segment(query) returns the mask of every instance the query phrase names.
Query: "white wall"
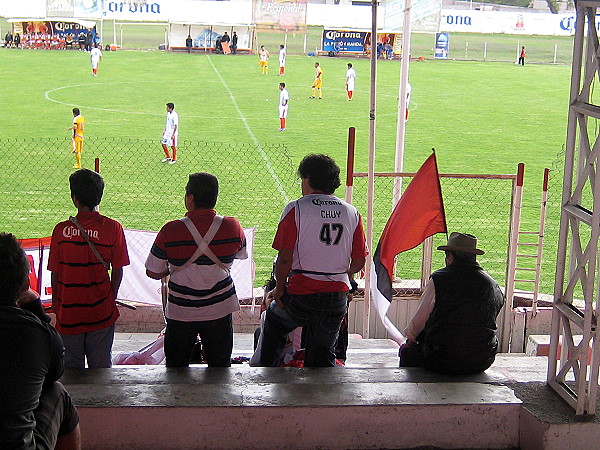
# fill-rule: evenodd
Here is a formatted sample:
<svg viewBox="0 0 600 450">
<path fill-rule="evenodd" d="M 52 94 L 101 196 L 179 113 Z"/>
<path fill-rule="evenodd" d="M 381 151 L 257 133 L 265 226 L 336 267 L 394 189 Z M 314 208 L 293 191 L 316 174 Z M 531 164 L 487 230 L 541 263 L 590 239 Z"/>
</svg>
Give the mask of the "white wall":
<svg viewBox="0 0 600 450">
<path fill-rule="evenodd" d="M 443 9 L 440 24 L 440 31 L 449 32 L 496 33 L 532 35 L 557 35 L 568 36 L 574 34 L 575 14 L 528 13 L 493 11 L 487 11 Z"/>
<path fill-rule="evenodd" d="M 140 21 L 164 21 L 223 24 L 252 24 L 252 0 L 214 1 L 172 0 L 148 0 L 147 6 L 142 10 L 126 2 L 106 0 L 104 17 L 108 19 Z M 561 14 L 443 9 L 439 31 L 450 32 L 457 32 L 556 35 L 574 35 L 575 13 Z M 316 4 L 309 3 L 307 7 L 307 24 L 312 25 L 321 25 L 327 28 L 348 28 L 371 29 L 371 11 L 369 7 L 363 6 Z M 0 0 L 0 16 L 9 17 L 46 17 L 46 0 Z M 85 12 L 79 8 L 80 18 L 100 19 L 102 13 L 98 10 Z M 378 8 L 378 24 L 384 25 L 385 6 Z"/>
</svg>

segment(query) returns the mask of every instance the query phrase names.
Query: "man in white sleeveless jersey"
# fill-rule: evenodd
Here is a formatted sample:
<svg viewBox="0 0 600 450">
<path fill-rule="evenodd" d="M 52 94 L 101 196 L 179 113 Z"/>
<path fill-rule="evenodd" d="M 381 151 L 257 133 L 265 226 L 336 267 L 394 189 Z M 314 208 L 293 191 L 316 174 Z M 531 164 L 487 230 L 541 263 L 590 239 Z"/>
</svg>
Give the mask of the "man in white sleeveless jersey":
<svg viewBox="0 0 600 450">
<path fill-rule="evenodd" d="M 276 286 L 273 293 L 274 299 L 266 313 L 261 358 L 261 366 L 279 366 L 278 358 L 285 343 L 285 335 L 301 325 L 305 332 L 305 367 L 326 367 L 335 365 L 335 345 L 342 320 L 347 311 L 347 297 L 350 284 L 349 275 L 360 271 L 364 265 L 367 252 L 362 220 L 356 208 L 333 195 L 334 191 L 340 186 L 339 167 L 329 156 L 312 154 L 305 157 L 299 165 L 298 173 L 302 181 L 302 197 L 288 204 L 284 209 L 273 244 L 278 253 L 276 265 Z"/>
</svg>

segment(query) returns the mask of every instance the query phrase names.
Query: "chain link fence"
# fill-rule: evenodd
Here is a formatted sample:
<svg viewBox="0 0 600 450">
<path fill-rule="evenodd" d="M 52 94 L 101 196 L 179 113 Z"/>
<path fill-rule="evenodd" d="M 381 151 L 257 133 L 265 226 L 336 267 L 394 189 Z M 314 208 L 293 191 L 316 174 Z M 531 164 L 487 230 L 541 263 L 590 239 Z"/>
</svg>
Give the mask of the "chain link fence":
<svg viewBox="0 0 600 450">
<path fill-rule="evenodd" d="M 185 214 L 184 191 L 190 173 L 202 171 L 213 173 L 219 178 L 220 192 L 216 208 L 220 214 L 237 217 L 244 228 L 257 226 L 255 242 L 256 283 L 260 285 L 270 274 L 275 253 L 271 245 L 283 206 L 291 199 L 299 196 L 299 184 L 287 148 L 283 145 L 223 144 L 181 140 L 178 147 L 178 160 L 176 164 L 161 163 L 164 154 L 159 142 L 153 140 L 108 138 L 92 138 L 85 141 L 83 153 L 83 166 L 94 170 L 94 158 L 99 158 L 100 170 L 106 184 L 100 212 L 120 221 L 125 228 L 156 231 L 166 222 L 180 218 Z M 68 180 L 74 160 L 69 139 L 2 139 L 0 145 L 4 150 L 0 190 L 3 199 L 0 216 L 3 231 L 13 232 L 19 239 L 50 236 L 55 224 L 66 219 L 75 212 L 70 196 Z"/>
<path fill-rule="evenodd" d="M 450 59 L 484 61 L 517 61 L 521 45 L 527 48 L 527 62 L 569 64 L 572 58 L 572 37 L 546 36 L 529 36 L 494 34 L 458 33 L 450 33 Z M 105 21 L 103 27 L 103 44 L 114 43 L 125 49 L 157 49 L 166 42 L 169 24 L 139 23 L 125 23 Z M 274 52 L 285 42 L 288 55 L 300 55 L 321 50 L 322 45 L 321 41 L 324 28 L 320 26 L 308 26 L 305 33 L 259 33 L 256 37 L 258 43 Z M 411 40 L 411 54 L 413 58 L 423 57 L 432 58 L 435 45 L 435 33 L 413 33 Z"/>
<path fill-rule="evenodd" d="M 479 246 L 487 253 L 479 259 L 483 267 L 503 286 L 506 275 L 512 195 L 514 175 L 503 176 L 493 175 L 446 175 L 440 174 L 440 181 L 444 203 L 448 232 L 457 231 L 473 234 L 479 238 Z M 413 177 L 395 177 L 384 174 L 375 174 L 375 198 L 373 232 L 374 240 L 372 247 L 376 247 L 378 240 L 391 214 L 393 206 L 398 199 L 394 187 L 395 180 L 402 180 L 402 192 L 406 189 Z M 397 293 L 402 296 L 420 294 L 423 245 L 402 253 L 398 256 L 396 264 Z M 366 176 L 359 176 L 354 179 L 353 203 L 362 213 L 366 222 L 368 180 Z M 432 271 L 443 267 L 445 254 L 434 250 L 432 256 Z M 433 238 L 433 248 L 446 244 L 446 235 L 436 234 Z"/>
<path fill-rule="evenodd" d="M 190 173 L 201 171 L 214 173 L 220 180 L 220 193 L 217 206 L 218 213 L 237 217 L 245 228 L 257 226 L 255 240 L 256 286 L 260 285 L 269 277 L 275 253 L 271 246 L 283 205 L 300 194 L 296 171 L 285 145 L 224 144 L 189 141 L 179 142 L 177 164 L 160 163 L 164 156 L 160 143 L 154 140 L 107 138 L 91 138 L 84 141 L 83 166 L 94 170 L 94 158 L 99 158 L 99 169 L 106 182 L 104 197 L 100 207 L 101 212 L 120 221 L 125 228 L 158 231 L 163 224 L 185 215 L 184 188 Z M 3 200 L 0 209 L 1 230 L 15 233 L 19 239 L 49 237 L 55 224 L 64 220 L 75 211 L 70 198 L 68 180 L 74 160 L 69 139 L 1 139 L 0 146 L 4 151 L 0 191 Z M 486 254 L 480 258 L 484 268 L 502 284 L 505 280 L 513 181 L 514 177 L 482 176 L 462 176 L 442 176 L 441 183 L 449 231 L 462 231 L 476 234 Z M 558 159 L 551 171 L 541 293 L 552 294 L 554 276 L 562 173 Z M 373 239 L 375 246 L 392 211 L 394 188 L 394 177 L 376 177 Z M 409 293 L 420 288 L 422 250 L 421 246 L 399 255 L 396 274 Z M 540 197 L 528 191 L 541 192 L 541 188 L 526 182 L 522 216 L 521 230 L 533 231 L 539 228 Z M 353 202 L 366 220 L 367 208 L 367 178 L 359 175 L 355 180 Z M 444 253 L 433 251 L 432 270 L 444 266 Z M 445 235 L 435 235 L 434 248 L 445 243 Z M 403 190 L 412 179 L 408 176 L 402 184 Z"/>
</svg>

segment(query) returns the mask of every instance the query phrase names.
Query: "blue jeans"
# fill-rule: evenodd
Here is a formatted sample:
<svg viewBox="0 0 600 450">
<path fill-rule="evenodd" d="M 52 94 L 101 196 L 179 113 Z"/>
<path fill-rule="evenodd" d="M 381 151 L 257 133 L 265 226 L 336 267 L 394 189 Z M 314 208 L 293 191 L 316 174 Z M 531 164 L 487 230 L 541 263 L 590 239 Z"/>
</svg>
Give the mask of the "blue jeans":
<svg viewBox="0 0 600 450">
<path fill-rule="evenodd" d="M 166 367 L 188 367 L 198 334 L 201 340 L 205 358 L 209 367 L 230 367 L 233 344 L 233 336 L 232 315 L 229 314 L 222 318 L 213 320 L 185 322 L 166 318 L 167 324 L 165 335 L 165 344 Z"/>
<path fill-rule="evenodd" d="M 341 323 L 347 311 L 347 292 L 341 292 L 303 295 L 285 294 L 282 298 L 285 308 L 279 307 L 276 302 L 272 302 L 266 312 L 261 355 L 261 366 L 277 366 L 281 363 L 279 356 L 284 348 L 287 334 L 301 325 L 305 334 L 305 367 L 335 367 L 335 347 Z"/>
</svg>

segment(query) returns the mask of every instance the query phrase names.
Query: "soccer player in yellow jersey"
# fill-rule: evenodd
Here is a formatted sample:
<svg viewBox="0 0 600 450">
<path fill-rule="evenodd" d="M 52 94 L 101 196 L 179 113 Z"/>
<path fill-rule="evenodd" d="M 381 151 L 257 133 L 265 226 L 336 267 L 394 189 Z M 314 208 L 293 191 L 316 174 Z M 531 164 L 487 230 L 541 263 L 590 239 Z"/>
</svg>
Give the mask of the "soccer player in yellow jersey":
<svg viewBox="0 0 600 450">
<path fill-rule="evenodd" d="M 72 168 L 78 169 L 82 169 L 81 162 L 81 154 L 83 146 L 84 132 L 84 117 L 80 113 L 79 108 L 73 108 L 72 112 L 74 117 L 73 122 L 73 126 L 67 129 L 73 131 L 72 144 L 72 151 L 75 155 L 76 161 Z"/>
<path fill-rule="evenodd" d="M 312 93 L 310 97 L 311 98 L 315 98 L 315 91 L 318 90 L 318 98 L 322 100 L 322 70 L 320 67 L 318 62 L 315 62 L 315 79 L 312 85 Z"/>
<path fill-rule="evenodd" d="M 268 61 L 270 56 L 268 51 L 266 50 L 264 46 L 261 46 L 259 53 L 259 65 L 261 69 L 261 73 L 264 74 L 268 74 Z"/>
</svg>

